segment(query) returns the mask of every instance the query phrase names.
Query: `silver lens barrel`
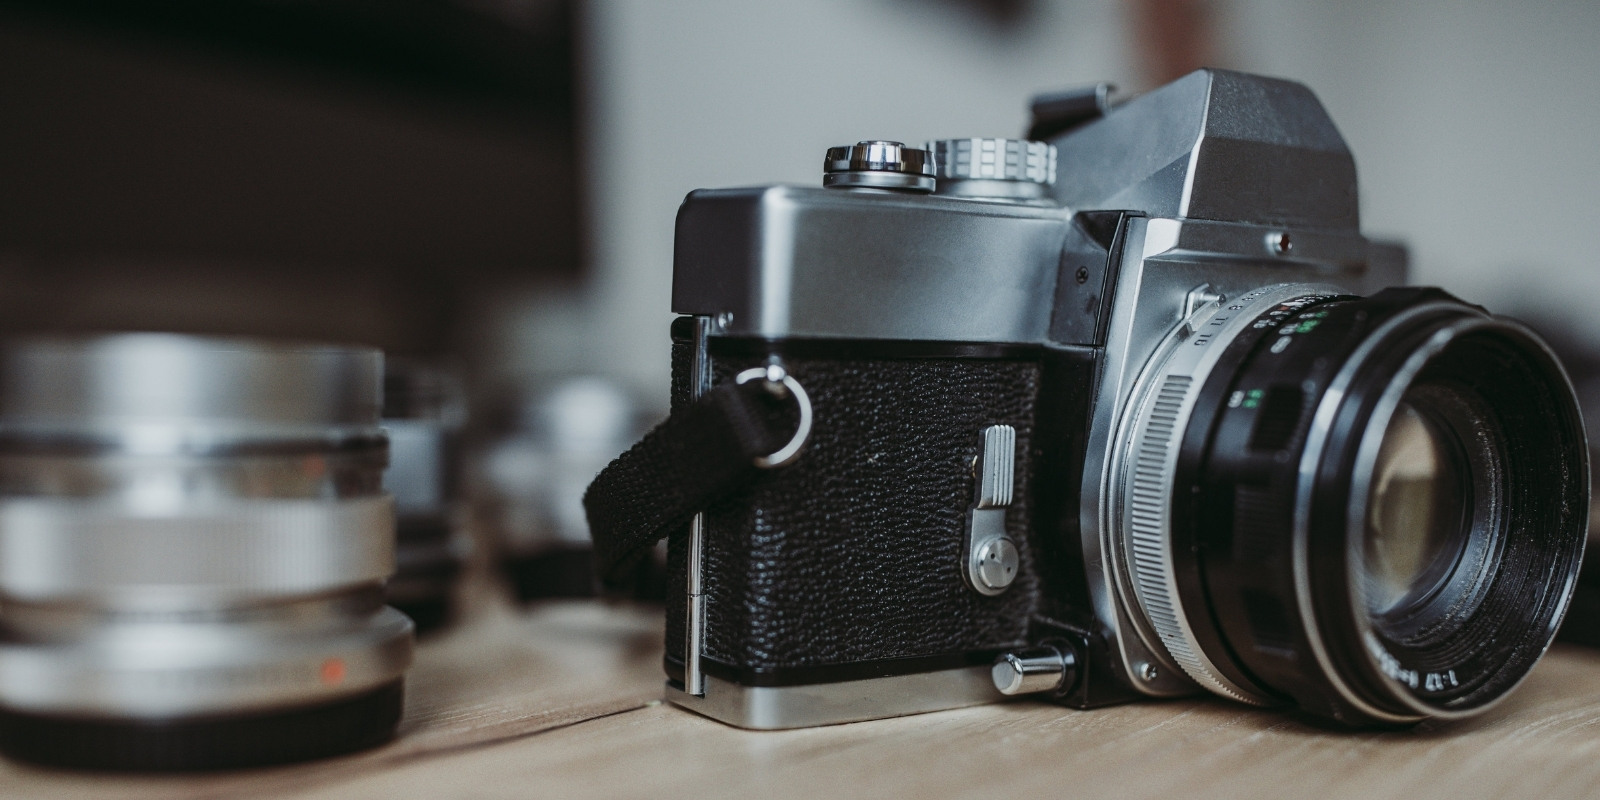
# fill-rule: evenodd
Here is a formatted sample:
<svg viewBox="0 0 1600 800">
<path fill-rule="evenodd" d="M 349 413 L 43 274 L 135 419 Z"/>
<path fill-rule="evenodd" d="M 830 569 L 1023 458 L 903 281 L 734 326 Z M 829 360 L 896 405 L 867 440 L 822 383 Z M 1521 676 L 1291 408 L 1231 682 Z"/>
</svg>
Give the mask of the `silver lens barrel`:
<svg viewBox="0 0 1600 800">
<path fill-rule="evenodd" d="M 395 564 L 395 506 L 381 486 L 388 448 L 379 420 L 383 355 L 368 349 L 302 346 L 172 335 L 133 334 L 74 340 L 32 340 L 0 346 L 0 747 L 24 758 L 73 765 L 127 767 L 227 766 L 294 760 L 353 749 L 391 736 L 399 711 L 399 684 L 412 657 L 411 621 L 383 604 L 383 587 Z M 283 720 L 308 719 L 325 732 L 331 724 L 350 735 L 312 735 Z M 83 750 L 119 730 L 139 732 L 132 742 Z M 161 752 L 136 743 L 165 735 L 171 740 Z M 256 741 L 217 744 L 221 730 Z"/>
<path fill-rule="evenodd" d="M 0 347 L 0 435 L 9 440 L 61 441 L 63 436 L 143 453 L 204 451 L 210 446 L 233 446 L 314 439 L 332 447 L 353 436 L 375 436 L 381 389 L 382 354 L 375 350 L 310 346 L 279 346 L 249 341 L 156 334 L 130 334 L 78 340 L 33 340 Z M 180 438 L 155 438 L 162 433 Z"/>
</svg>

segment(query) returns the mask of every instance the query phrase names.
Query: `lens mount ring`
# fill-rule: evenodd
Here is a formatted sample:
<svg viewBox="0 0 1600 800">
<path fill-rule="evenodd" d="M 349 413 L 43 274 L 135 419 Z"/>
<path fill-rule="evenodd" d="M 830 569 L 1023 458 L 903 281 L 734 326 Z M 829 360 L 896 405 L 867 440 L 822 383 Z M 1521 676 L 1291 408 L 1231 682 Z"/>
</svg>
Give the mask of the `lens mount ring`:
<svg viewBox="0 0 1600 800">
<path fill-rule="evenodd" d="M 0 647 L 0 710 L 113 718 L 175 718 L 260 711 L 337 699 L 402 678 L 412 659 L 413 623 L 399 611 L 381 606 L 365 614 L 333 607 L 326 596 L 277 609 L 278 618 L 222 617 L 215 621 L 118 619 L 85 626 L 70 639 L 48 638 L 27 647 Z M 345 593 L 377 590 L 365 586 Z"/>
<path fill-rule="evenodd" d="M 1104 550 L 1111 555 L 1116 587 L 1136 629 L 1152 652 L 1165 653 L 1192 681 L 1217 694 L 1248 704 L 1267 705 L 1282 702 L 1224 660 L 1208 652 L 1194 629 L 1193 621 L 1210 613 L 1206 608 L 1187 608 L 1181 596 L 1171 539 L 1174 480 L 1181 441 L 1201 390 L 1228 344 L 1244 331 L 1269 325 L 1309 304 L 1342 294 L 1332 287 L 1301 284 L 1280 284 L 1255 289 L 1235 299 L 1209 303 L 1198 308 L 1161 343 L 1134 387 L 1118 432 L 1109 475 L 1113 499 L 1106 507 L 1111 518 L 1102 526 L 1111 539 Z"/>
</svg>

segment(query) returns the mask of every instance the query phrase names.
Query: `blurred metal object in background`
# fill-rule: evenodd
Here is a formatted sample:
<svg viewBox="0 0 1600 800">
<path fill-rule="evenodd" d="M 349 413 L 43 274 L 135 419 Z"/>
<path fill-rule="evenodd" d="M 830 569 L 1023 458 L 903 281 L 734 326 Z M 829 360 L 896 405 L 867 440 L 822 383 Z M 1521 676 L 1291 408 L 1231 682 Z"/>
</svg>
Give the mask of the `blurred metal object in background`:
<svg viewBox="0 0 1600 800">
<path fill-rule="evenodd" d="M 596 588 L 591 558 L 592 548 L 582 502 L 583 494 L 593 477 L 645 430 L 638 402 L 617 384 L 599 377 L 578 377 L 559 383 L 523 408 L 517 430 L 490 447 L 483 457 L 483 481 L 488 496 L 490 524 L 498 540 L 503 569 L 519 600 L 594 596 Z M 633 593 L 637 599 L 660 599 L 664 590 L 664 558 L 644 563 Z"/>
<path fill-rule="evenodd" d="M 446 625 L 454 617 L 454 594 L 470 546 L 461 529 L 457 513 L 460 434 L 467 415 L 459 381 L 446 371 L 403 360 L 389 359 L 385 370 L 383 426 L 389 436 L 390 460 L 383 484 L 394 497 L 397 519 L 397 568 L 387 587 L 389 602 L 412 618 L 423 634 Z"/>
<path fill-rule="evenodd" d="M 390 739 L 401 714 L 403 676 L 412 659 L 413 625 L 384 603 L 383 583 L 394 567 L 394 508 L 381 483 L 388 445 L 379 424 L 382 354 L 371 349 L 276 345 L 257 341 L 130 333 L 96 338 L 21 340 L 0 346 L 0 749 L 17 758 L 56 765 L 112 769 L 207 769 L 295 761 L 361 749 Z"/>
</svg>

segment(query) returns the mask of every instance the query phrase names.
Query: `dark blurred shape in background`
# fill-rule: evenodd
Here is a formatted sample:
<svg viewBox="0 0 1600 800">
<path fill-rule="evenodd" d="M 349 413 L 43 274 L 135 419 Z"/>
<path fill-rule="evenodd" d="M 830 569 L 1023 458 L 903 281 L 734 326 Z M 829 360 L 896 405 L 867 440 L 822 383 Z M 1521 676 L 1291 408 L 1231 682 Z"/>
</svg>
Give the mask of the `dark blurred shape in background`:
<svg viewBox="0 0 1600 800">
<path fill-rule="evenodd" d="M 1199 68 L 1220 65 L 1216 39 L 1216 3 L 1212 0 L 1126 0 L 1132 18 L 1136 52 L 1144 81 L 1151 86 L 1163 85 Z"/>
<path fill-rule="evenodd" d="M 437 356 L 452 351 L 468 286 L 577 276 L 581 264 L 574 141 L 573 16 L 568 3 L 551 0 L 327 0 L 301 2 L 166 0 L 148 2 L 9 0 L 0 7 L 0 243 L 0 331 L 160 329 L 365 342 L 396 352 Z"/>
<path fill-rule="evenodd" d="M 1036 16 L 1037 8 L 1041 3 L 1036 0 L 941 0 L 944 4 L 964 9 L 971 12 L 979 19 L 998 29 L 1011 31 L 1027 24 L 1030 19 Z M 905 5 L 914 11 L 916 5 L 927 0 L 916 0 Z"/>
</svg>

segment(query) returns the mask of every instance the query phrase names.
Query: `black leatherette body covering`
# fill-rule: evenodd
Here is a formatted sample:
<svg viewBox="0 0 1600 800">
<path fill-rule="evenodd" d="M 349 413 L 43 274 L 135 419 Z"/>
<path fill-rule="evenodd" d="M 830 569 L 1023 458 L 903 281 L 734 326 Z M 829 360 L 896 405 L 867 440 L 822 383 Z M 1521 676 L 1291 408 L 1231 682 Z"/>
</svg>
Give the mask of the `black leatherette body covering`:
<svg viewBox="0 0 1600 800">
<path fill-rule="evenodd" d="M 801 457 L 791 465 L 763 473 L 750 488 L 707 511 L 703 568 L 708 630 L 703 652 L 709 672 L 742 681 L 784 683 L 783 674 L 810 676 L 794 683 L 862 676 L 829 673 L 831 667 L 901 659 L 984 653 L 1025 642 L 1037 579 L 1027 526 L 1039 368 L 1037 360 L 954 358 L 784 358 L 785 365 L 809 392 L 815 412 L 814 430 Z M 973 462 L 979 451 L 982 428 L 1005 423 L 1017 428 L 1016 495 L 1006 523 L 1022 554 L 1017 581 L 1000 596 L 985 597 L 963 580 L 967 515 L 974 502 Z M 682 660 L 685 625 L 684 583 L 687 529 L 669 537 L 668 663 Z M 687 401 L 691 344 L 674 342 L 674 405 Z M 723 382 L 762 359 L 718 356 L 713 343 L 714 382 Z"/>
</svg>

